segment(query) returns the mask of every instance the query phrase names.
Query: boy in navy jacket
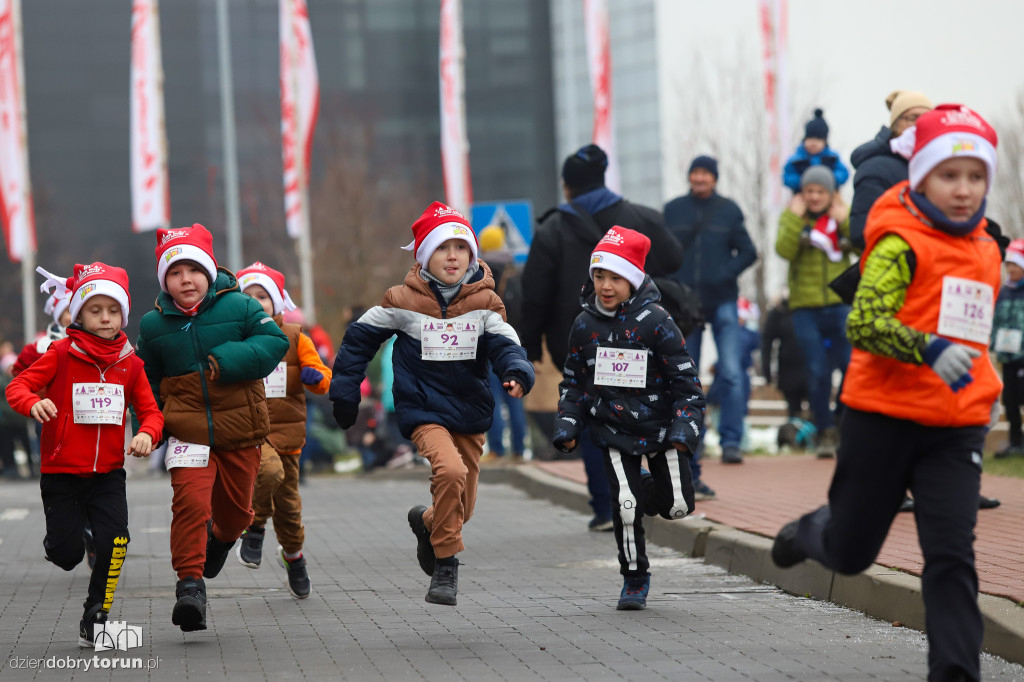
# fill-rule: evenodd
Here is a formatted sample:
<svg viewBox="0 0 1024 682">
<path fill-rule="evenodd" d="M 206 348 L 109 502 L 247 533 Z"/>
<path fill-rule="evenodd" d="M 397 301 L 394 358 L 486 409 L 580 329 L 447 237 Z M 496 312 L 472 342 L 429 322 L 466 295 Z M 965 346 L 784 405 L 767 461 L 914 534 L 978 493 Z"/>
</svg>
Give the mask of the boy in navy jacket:
<svg viewBox="0 0 1024 682">
<path fill-rule="evenodd" d="M 349 326 L 335 361 L 329 396 L 333 402 L 336 422 L 345 430 L 355 423 L 366 366 L 384 342 L 396 334 L 393 355 L 395 408 L 402 436 L 413 441 L 431 465 L 432 507 L 415 506 L 407 517 L 418 542 L 417 557 L 422 570 L 433 577 L 425 601 L 455 606 L 459 563 L 455 555 L 464 549 L 461 528 L 472 515 L 476 499 L 480 457 L 494 409 L 488 376 L 492 369 L 510 395 L 520 398 L 533 387 L 534 371 L 512 327 L 506 322 L 503 303 L 494 291 L 494 281 L 488 265 L 477 259 L 478 241 L 465 216 L 440 202 L 434 202 L 413 225 L 414 241 L 404 249 L 413 250 L 417 262 L 407 274 L 403 285 L 389 288 L 381 302 Z"/>
<path fill-rule="evenodd" d="M 593 439 L 602 450 L 616 512 L 612 517 L 620 567 L 624 582 L 617 608 L 621 610 L 644 609 L 650 585 L 649 563 L 645 551 L 643 516 L 659 514 L 668 520 L 683 518 L 694 509 L 694 491 L 688 459 L 696 449 L 702 436 L 705 402 L 695 366 L 685 347 L 683 336 L 669 314 L 657 303 L 661 294 L 643 269 L 651 240 L 639 233 L 616 225 L 608 231 L 592 253 L 589 280 L 581 293 L 582 311 L 572 327 L 553 439 L 554 445 L 567 453 L 576 447 L 582 430 L 589 424 Z M 641 456 L 646 456 L 650 474 L 641 467 Z"/>
</svg>

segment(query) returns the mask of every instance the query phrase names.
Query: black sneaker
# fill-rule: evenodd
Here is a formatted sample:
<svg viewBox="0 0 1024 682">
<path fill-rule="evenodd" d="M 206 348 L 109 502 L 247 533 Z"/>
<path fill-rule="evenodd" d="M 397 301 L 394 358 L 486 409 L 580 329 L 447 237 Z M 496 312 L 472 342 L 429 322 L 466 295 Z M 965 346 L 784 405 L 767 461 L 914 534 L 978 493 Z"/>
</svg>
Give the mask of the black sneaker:
<svg viewBox="0 0 1024 682">
<path fill-rule="evenodd" d="M 262 547 L 265 534 L 265 527 L 260 527 L 252 525 L 244 531 L 239 544 L 236 550 L 236 555 L 239 561 L 242 565 L 252 569 L 260 568 L 262 556 Z"/>
<path fill-rule="evenodd" d="M 980 496 L 979 501 L 979 509 L 991 509 L 999 507 L 1001 504 L 1001 500 L 994 498 L 989 498 L 984 496 Z"/>
<path fill-rule="evenodd" d="M 93 534 L 90 523 L 86 523 L 83 532 L 83 538 L 85 549 L 85 556 L 89 569 L 92 570 L 96 561 L 96 548 Z"/>
<path fill-rule="evenodd" d="M 805 560 L 808 556 L 795 545 L 798 525 L 798 521 L 792 521 L 781 528 L 776 537 L 771 550 L 771 556 L 774 563 L 781 568 L 788 568 Z"/>
<path fill-rule="evenodd" d="M 617 605 L 617 610 L 641 610 L 646 608 L 646 599 L 648 595 L 650 586 L 650 573 L 624 576 L 624 582 Z"/>
<path fill-rule="evenodd" d="M 426 602 L 453 606 L 457 604 L 458 570 L 459 563 L 457 558 L 452 558 L 436 562 L 429 589 L 425 597 Z"/>
<path fill-rule="evenodd" d="M 420 505 L 410 509 L 408 513 L 408 522 L 417 540 L 417 548 L 416 553 L 418 562 L 422 570 L 428 575 L 434 576 L 435 564 L 435 552 L 430 540 L 430 533 L 427 529 L 423 520 L 423 514 L 428 507 Z"/>
<path fill-rule="evenodd" d="M 102 610 L 102 605 L 98 604 L 91 607 L 86 608 L 82 620 L 80 621 L 79 640 L 79 646 L 85 648 L 95 648 L 95 640 L 94 625 L 106 623 L 108 614 Z"/>
<path fill-rule="evenodd" d="M 1017 445 L 1008 445 L 1004 448 L 994 453 L 994 458 L 1001 459 L 1011 457 L 1016 457 L 1024 455 L 1024 447 Z"/>
<path fill-rule="evenodd" d="M 905 494 L 898 508 L 898 512 L 913 512 L 915 509 L 915 503 L 913 498 L 906 494 Z"/>
<path fill-rule="evenodd" d="M 306 566 L 306 561 L 302 555 L 294 559 L 286 559 L 283 548 L 278 546 L 278 558 L 282 566 L 286 569 L 287 575 L 287 585 L 290 593 L 297 599 L 305 599 L 311 594 L 311 585 Z"/>
<path fill-rule="evenodd" d="M 207 521 L 208 539 L 206 549 L 206 560 L 204 565 L 203 578 L 213 578 L 217 576 L 223 568 L 228 554 L 235 541 L 225 542 L 219 540 L 212 534 L 212 521 Z"/>
<path fill-rule="evenodd" d="M 176 594 L 177 600 L 172 612 L 172 623 L 180 627 L 183 632 L 206 630 L 206 605 L 207 601 L 205 584 L 202 578 L 187 578 L 178 581 L 176 587 Z"/>
<path fill-rule="evenodd" d="M 735 446 L 725 446 L 722 451 L 721 462 L 727 464 L 740 464 L 744 461 L 739 447 Z"/>
<path fill-rule="evenodd" d="M 716 499 L 716 492 L 712 489 L 700 479 L 693 480 L 693 486 L 695 494 L 695 500 L 712 500 Z"/>
<path fill-rule="evenodd" d="M 588 531 L 593 532 L 601 532 L 612 531 L 614 528 L 614 524 L 612 519 L 609 515 L 608 517 L 595 515 L 588 524 Z"/>
</svg>

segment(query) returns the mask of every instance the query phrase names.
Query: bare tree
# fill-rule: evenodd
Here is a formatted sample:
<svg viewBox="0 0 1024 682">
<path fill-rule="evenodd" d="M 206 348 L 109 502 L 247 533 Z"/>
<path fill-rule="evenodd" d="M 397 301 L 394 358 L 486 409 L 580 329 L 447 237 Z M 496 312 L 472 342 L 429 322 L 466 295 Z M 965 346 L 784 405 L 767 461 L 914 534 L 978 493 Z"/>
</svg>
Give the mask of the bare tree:
<svg viewBox="0 0 1024 682">
<path fill-rule="evenodd" d="M 999 137 L 998 168 L 991 196 L 992 205 L 989 214 L 999 222 L 1003 233 L 1013 238 L 1024 237 L 1024 88 L 1018 94 L 1011 115 L 995 120 L 995 127 Z"/>
</svg>

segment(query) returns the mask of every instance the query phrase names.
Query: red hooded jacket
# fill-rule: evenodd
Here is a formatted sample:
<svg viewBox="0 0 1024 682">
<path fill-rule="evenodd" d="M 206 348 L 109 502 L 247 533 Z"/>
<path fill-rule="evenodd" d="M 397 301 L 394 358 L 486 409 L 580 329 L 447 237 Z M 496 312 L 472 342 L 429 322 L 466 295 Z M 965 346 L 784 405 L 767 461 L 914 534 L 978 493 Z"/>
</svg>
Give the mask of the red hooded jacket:
<svg viewBox="0 0 1024 682">
<path fill-rule="evenodd" d="M 114 340 L 106 340 L 79 329 L 69 328 L 67 338 L 53 342 L 42 357 L 12 380 L 5 393 L 11 407 L 25 416 L 30 416 L 30 410 L 40 399 L 37 392 L 45 388 L 47 397 L 55 403 L 57 415 L 43 425 L 41 440 L 41 472 L 86 475 L 109 472 L 123 467 L 126 448 L 125 429 L 128 419 L 128 404 L 132 405 L 140 422 L 140 431 L 150 435 L 154 443 L 161 438 L 163 419 L 143 371 L 144 365 L 122 331 Z M 75 424 L 72 406 L 72 392 L 75 383 L 97 383 L 118 384 L 125 388 L 125 413 L 120 424 Z"/>
</svg>

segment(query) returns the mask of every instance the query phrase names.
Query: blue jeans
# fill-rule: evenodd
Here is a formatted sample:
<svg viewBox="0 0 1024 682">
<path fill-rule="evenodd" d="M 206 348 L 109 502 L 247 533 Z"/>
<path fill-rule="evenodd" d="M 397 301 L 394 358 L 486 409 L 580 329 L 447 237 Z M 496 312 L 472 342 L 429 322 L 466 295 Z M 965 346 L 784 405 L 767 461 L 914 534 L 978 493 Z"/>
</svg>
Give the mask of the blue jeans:
<svg viewBox="0 0 1024 682">
<path fill-rule="evenodd" d="M 505 390 L 500 379 L 493 372 L 489 375 L 491 391 L 495 405 L 491 428 L 488 432 L 487 440 L 489 449 L 500 457 L 505 455 L 503 440 L 505 424 L 501 408 L 502 404 L 507 406 L 509 417 L 509 426 L 511 430 L 511 444 L 513 453 L 522 455 L 525 447 L 526 419 L 522 399 L 512 398 Z"/>
<path fill-rule="evenodd" d="M 710 323 L 718 354 L 714 384 L 718 393 L 717 385 L 721 381 L 721 409 L 718 428 L 722 447 L 739 447 L 743 433 L 743 421 L 747 409 L 742 378 L 741 359 L 741 328 L 739 323 L 736 301 L 721 304 L 712 310 L 703 310 L 706 320 Z M 697 329 L 686 340 L 686 345 L 696 367 L 700 368 L 701 338 L 704 329 Z M 700 478 L 700 448 L 690 460 L 692 477 L 696 480 Z"/>
<path fill-rule="evenodd" d="M 592 441 L 589 428 L 585 428 L 581 433 L 579 445 L 587 479 L 587 485 L 590 496 L 590 504 L 596 516 L 603 519 L 612 518 L 612 511 L 609 479 L 605 468 L 604 455 L 600 447 Z"/>
<path fill-rule="evenodd" d="M 846 335 L 846 320 L 851 308 L 843 303 L 817 308 L 797 308 L 792 311 L 792 320 L 795 334 L 805 359 L 809 391 L 809 401 L 816 427 L 819 432 L 834 425 L 834 418 L 830 407 L 833 370 L 838 369 L 845 373 L 851 355 L 851 347 Z"/>
</svg>

